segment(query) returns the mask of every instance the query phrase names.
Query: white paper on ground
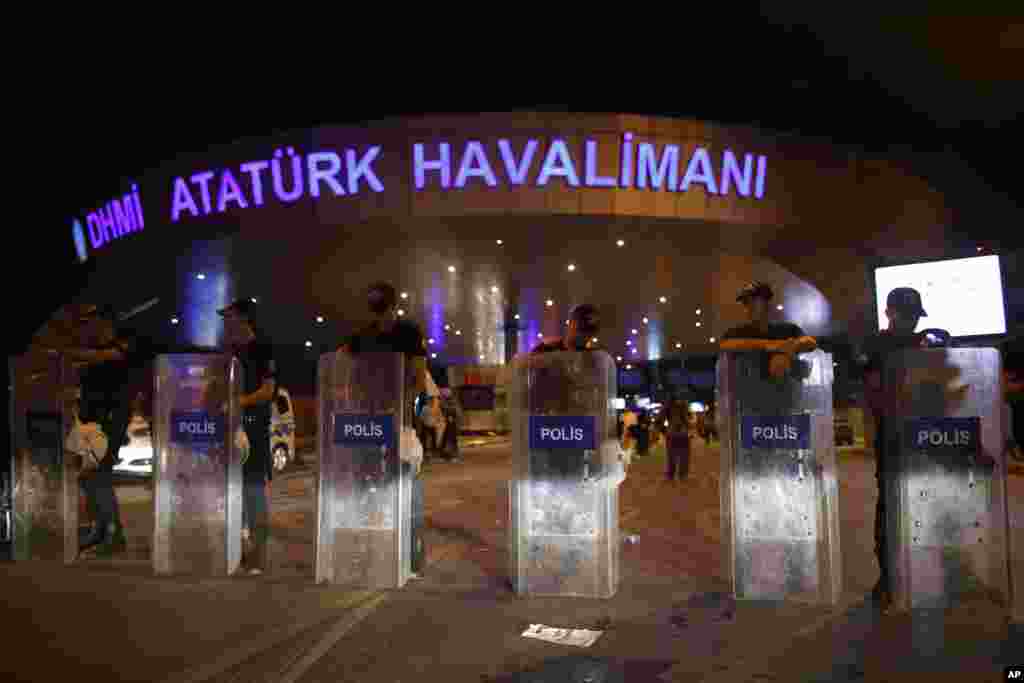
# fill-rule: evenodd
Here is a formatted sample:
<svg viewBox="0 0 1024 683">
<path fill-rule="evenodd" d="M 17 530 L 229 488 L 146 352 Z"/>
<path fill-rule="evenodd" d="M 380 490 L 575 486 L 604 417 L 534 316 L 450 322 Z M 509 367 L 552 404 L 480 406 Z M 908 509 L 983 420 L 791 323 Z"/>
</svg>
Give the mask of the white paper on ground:
<svg viewBox="0 0 1024 683">
<path fill-rule="evenodd" d="M 532 624 L 521 636 L 555 643 L 583 647 L 590 647 L 602 635 L 603 631 L 594 631 L 582 629 L 564 629 L 549 627 L 539 624 Z"/>
</svg>

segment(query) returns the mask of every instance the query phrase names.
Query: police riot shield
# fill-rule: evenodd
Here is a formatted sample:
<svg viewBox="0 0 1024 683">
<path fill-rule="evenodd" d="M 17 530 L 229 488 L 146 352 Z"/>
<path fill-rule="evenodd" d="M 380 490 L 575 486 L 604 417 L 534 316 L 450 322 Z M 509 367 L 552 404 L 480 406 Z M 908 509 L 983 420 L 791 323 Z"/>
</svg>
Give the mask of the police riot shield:
<svg viewBox="0 0 1024 683">
<path fill-rule="evenodd" d="M 880 459 L 885 474 L 886 516 L 891 592 L 895 606 L 904 609 L 939 607 L 979 600 L 1009 608 L 1008 529 L 1006 499 L 1005 424 L 1002 418 L 1001 363 L 997 350 L 960 348 L 897 351 L 886 356 L 883 372 L 883 388 L 886 404 Z"/>
<path fill-rule="evenodd" d="M 833 363 L 831 355 L 820 351 L 798 355 L 786 376 L 776 379 L 769 374 L 766 353 L 722 353 L 717 366 L 718 411 L 721 430 L 721 507 L 723 560 L 732 589 L 737 599 L 788 600 L 807 603 L 836 604 L 841 594 L 841 573 L 838 504 L 832 401 Z"/>
<path fill-rule="evenodd" d="M 402 438 L 404 428 L 411 427 L 410 402 L 406 400 L 406 364 L 402 353 L 351 354 L 339 352 L 322 355 L 319 362 L 319 427 L 318 446 L 320 457 L 319 508 L 316 560 L 316 582 L 349 585 L 379 589 L 403 587 L 412 572 L 414 468 L 403 461 L 402 448 L 412 445 Z"/>
<path fill-rule="evenodd" d="M 512 363 L 511 418 L 513 454 L 513 477 L 509 484 L 510 518 L 509 555 L 511 582 L 518 595 L 550 595 L 610 598 L 616 593 L 620 575 L 618 489 L 624 478 L 617 436 L 615 408 L 616 376 L 614 360 L 604 351 L 560 352 L 520 357 Z"/>
<path fill-rule="evenodd" d="M 180 574 L 223 576 L 236 572 L 241 558 L 242 492 L 242 459 L 248 444 L 241 423 L 238 401 L 242 380 L 240 364 L 228 355 L 213 354 L 158 355 L 155 374 L 153 442 L 154 449 L 155 515 L 153 546 L 154 573 L 163 575 Z"/>
<path fill-rule="evenodd" d="M 61 355 L 31 353 L 9 360 L 12 388 L 10 413 L 13 465 L 13 523 L 14 559 L 43 559 L 73 563 L 78 553 L 79 472 L 81 465 L 77 457 L 65 456 L 64 443 L 73 423 L 78 391 L 77 372 L 70 360 Z"/>
</svg>

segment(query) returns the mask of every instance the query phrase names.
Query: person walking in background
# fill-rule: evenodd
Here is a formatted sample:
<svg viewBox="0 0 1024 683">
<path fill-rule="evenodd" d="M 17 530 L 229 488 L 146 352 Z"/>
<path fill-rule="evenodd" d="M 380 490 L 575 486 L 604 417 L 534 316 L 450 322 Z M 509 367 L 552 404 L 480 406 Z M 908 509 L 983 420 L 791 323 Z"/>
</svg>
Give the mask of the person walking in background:
<svg viewBox="0 0 1024 683">
<path fill-rule="evenodd" d="M 458 404 L 450 388 L 441 389 L 442 398 L 441 403 L 443 426 L 443 432 L 441 449 L 443 456 L 450 462 L 462 462 L 458 444 L 459 423 Z"/>
<path fill-rule="evenodd" d="M 682 401 L 676 401 L 671 405 L 668 417 L 669 424 L 667 439 L 667 463 L 666 480 L 670 482 L 674 481 L 678 471 L 680 480 L 686 480 L 689 472 L 690 458 L 690 438 L 687 405 Z"/>
</svg>

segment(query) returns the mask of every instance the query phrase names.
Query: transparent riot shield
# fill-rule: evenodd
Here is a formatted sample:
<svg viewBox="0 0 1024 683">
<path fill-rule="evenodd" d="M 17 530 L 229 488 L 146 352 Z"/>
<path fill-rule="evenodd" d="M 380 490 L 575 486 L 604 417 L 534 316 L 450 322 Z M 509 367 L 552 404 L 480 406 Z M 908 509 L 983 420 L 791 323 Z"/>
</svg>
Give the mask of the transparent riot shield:
<svg viewBox="0 0 1024 683">
<path fill-rule="evenodd" d="M 13 533 L 15 559 L 44 559 L 73 563 L 78 553 L 79 472 L 81 464 L 73 457 L 64 457 L 64 443 L 73 423 L 78 384 L 76 370 L 69 360 L 60 355 L 32 353 L 9 360 L 12 384 L 11 431 L 13 449 Z"/>
<path fill-rule="evenodd" d="M 905 609 L 937 607 L 978 600 L 1009 607 L 1008 537 L 1006 496 L 1005 427 L 1002 415 L 1001 362 L 997 350 L 960 348 L 898 351 L 887 356 L 882 374 L 886 403 L 881 462 L 885 473 L 886 517 L 891 590 L 895 606 Z"/>
<path fill-rule="evenodd" d="M 586 352 L 560 352 L 521 357 L 514 361 L 511 394 L 513 477 L 509 485 L 509 550 L 511 582 L 517 594 L 610 598 L 616 593 L 619 581 L 619 542 L 618 487 L 625 478 L 620 460 L 613 400 L 616 395 L 615 362 L 605 351 Z"/>
<path fill-rule="evenodd" d="M 319 511 L 316 564 L 316 583 L 343 584 L 374 588 L 399 588 L 410 579 L 413 548 L 413 517 L 414 469 L 402 461 L 402 429 L 409 425 L 408 406 L 405 400 L 406 368 L 404 357 L 397 353 L 368 353 L 355 355 L 339 352 L 322 355 L 319 362 L 319 428 L 318 447 L 320 454 Z"/>
<path fill-rule="evenodd" d="M 155 517 L 153 547 L 153 566 L 156 574 L 230 575 L 238 569 L 241 556 L 242 490 L 242 457 L 247 444 L 241 424 L 238 400 L 242 380 L 239 362 L 226 355 L 212 354 L 160 355 L 156 361 L 153 438 L 154 443 Z"/>
<path fill-rule="evenodd" d="M 768 373 L 766 355 L 755 353 L 722 353 L 717 366 L 718 419 L 721 429 L 721 485 L 722 549 L 729 579 L 737 599 L 789 600 L 809 603 L 836 604 L 841 594 L 841 573 L 838 504 L 832 404 L 833 361 L 830 354 L 819 351 L 799 355 L 786 378 L 774 379 Z"/>
</svg>

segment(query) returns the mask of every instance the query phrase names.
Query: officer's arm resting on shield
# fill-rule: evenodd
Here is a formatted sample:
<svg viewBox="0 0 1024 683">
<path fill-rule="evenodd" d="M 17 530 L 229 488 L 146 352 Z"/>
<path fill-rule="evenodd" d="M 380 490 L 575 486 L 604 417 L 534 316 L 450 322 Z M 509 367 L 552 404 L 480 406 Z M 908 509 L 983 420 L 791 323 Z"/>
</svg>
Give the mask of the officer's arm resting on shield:
<svg viewBox="0 0 1024 683">
<path fill-rule="evenodd" d="M 90 363 L 97 363 L 120 360 L 124 359 L 124 355 L 120 349 L 116 348 L 103 348 L 99 349 L 84 347 L 71 347 L 57 348 L 50 347 L 43 349 L 46 353 L 55 355 L 62 354 L 75 361 L 82 361 Z"/>
<path fill-rule="evenodd" d="M 816 340 L 809 336 L 800 336 L 788 339 L 778 340 L 732 338 L 721 340 L 720 349 L 724 351 L 742 352 L 747 351 L 765 351 L 769 353 L 792 355 L 798 353 L 813 351 L 817 348 Z"/>
</svg>

